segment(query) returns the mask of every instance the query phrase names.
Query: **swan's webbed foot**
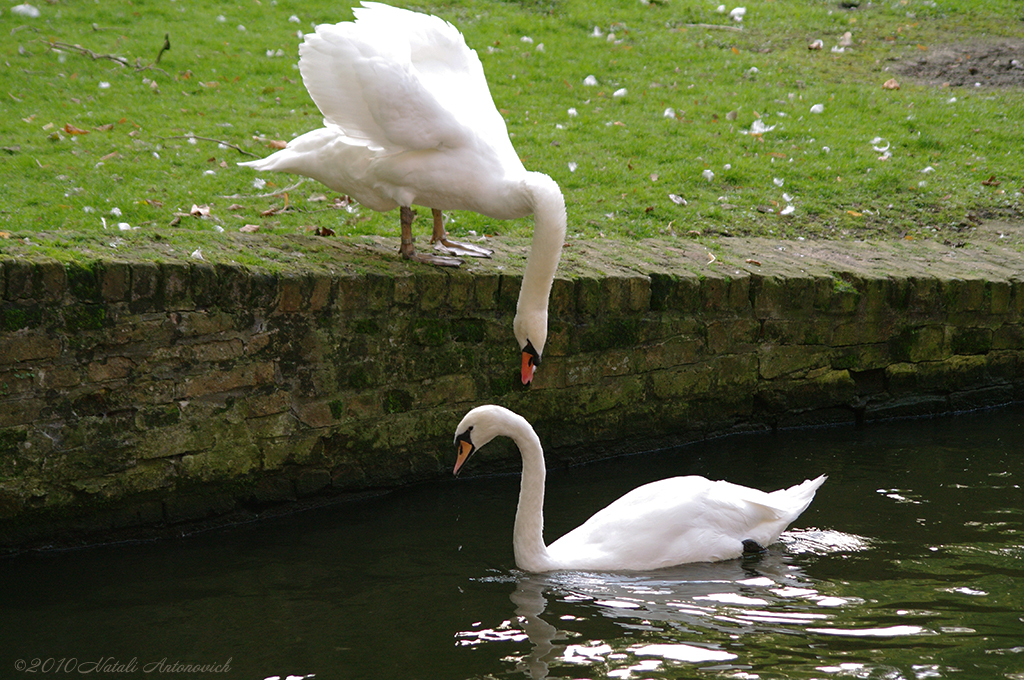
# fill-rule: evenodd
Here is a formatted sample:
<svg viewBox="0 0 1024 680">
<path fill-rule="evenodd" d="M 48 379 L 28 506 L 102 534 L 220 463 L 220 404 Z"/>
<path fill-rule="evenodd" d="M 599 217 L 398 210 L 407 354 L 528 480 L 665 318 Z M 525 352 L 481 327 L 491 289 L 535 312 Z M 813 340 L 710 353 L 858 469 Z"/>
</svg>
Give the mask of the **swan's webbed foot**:
<svg viewBox="0 0 1024 680">
<path fill-rule="evenodd" d="M 440 210 L 432 209 L 433 219 L 433 234 L 431 240 L 435 250 L 451 255 L 473 257 L 489 258 L 494 254 L 492 250 L 484 248 L 471 244 L 461 243 L 448 240 L 443 224 L 442 214 Z"/>
<path fill-rule="evenodd" d="M 743 553 L 743 557 L 748 557 L 765 554 L 769 550 L 752 539 L 746 539 L 742 541 Z"/>
<path fill-rule="evenodd" d="M 405 259 L 437 266 L 458 267 L 463 263 L 457 258 L 421 253 L 415 250 L 411 229 L 413 214 L 412 209 L 403 205 L 400 209 L 401 227 L 401 244 L 399 250 L 400 255 Z"/>
</svg>

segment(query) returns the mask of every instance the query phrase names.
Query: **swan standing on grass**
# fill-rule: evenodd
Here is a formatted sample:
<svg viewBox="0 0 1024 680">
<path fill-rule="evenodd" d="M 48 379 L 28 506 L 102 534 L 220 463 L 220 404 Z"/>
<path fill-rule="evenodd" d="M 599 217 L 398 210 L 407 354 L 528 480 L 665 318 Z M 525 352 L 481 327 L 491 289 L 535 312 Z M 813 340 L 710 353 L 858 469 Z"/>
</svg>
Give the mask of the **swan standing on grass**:
<svg viewBox="0 0 1024 680">
<path fill-rule="evenodd" d="M 378 212 L 401 208 L 401 255 L 409 260 L 458 267 L 459 259 L 416 252 L 411 232 L 413 204 L 432 208 L 434 247 L 450 254 L 488 257 L 491 250 L 448 241 L 441 219 L 441 210 L 470 210 L 499 220 L 535 215 L 534 233 L 520 293 L 513 329 L 523 351 L 523 384 L 529 384 L 546 342 L 548 298 L 567 228 L 564 200 L 557 183 L 545 174 L 526 171 L 510 141 L 505 123 L 494 105 L 479 58 L 454 26 L 439 18 L 368 1 L 354 9 L 355 21 L 317 26 L 300 47 L 299 65 L 305 86 L 324 117 L 324 127 L 294 138 L 285 148 L 261 160 L 239 163 L 257 170 L 288 172 L 310 177 Z"/>
<path fill-rule="evenodd" d="M 547 547 L 543 539 L 543 505 L 546 469 L 540 440 L 527 420 L 500 406 L 486 405 L 472 409 L 459 424 L 455 440 L 459 452 L 453 473 L 457 474 L 469 457 L 497 435 L 513 438 L 523 457 L 522 483 L 514 528 L 513 544 L 516 566 L 531 573 L 564 570 L 605 571 L 650 570 L 691 562 L 709 562 L 741 557 L 744 553 L 759 552 L 777 541 L 781 532 L 805 510 L 827 477 L 823 475 L 790 488 L 768 493 L 722 481 L 712 481 L 696 476 L 677 477 L 652 482 L 629 492 Z"/>
</svg>

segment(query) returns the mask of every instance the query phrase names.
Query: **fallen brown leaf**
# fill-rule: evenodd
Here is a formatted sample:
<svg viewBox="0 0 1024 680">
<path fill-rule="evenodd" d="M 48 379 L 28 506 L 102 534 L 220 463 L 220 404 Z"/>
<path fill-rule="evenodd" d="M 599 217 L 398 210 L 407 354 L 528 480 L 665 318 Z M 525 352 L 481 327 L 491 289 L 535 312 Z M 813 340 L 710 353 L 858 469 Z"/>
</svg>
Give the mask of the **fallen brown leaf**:
<svg viewBox="0 0 1024 680">
<path fill-rule="evenodd" d="M 1002 183 L 1000 181 L 996 180 L 994 174 L 987 179 L 988 180 L 983 180 L 981 183 L 986 186 L 998 186 Z"/>
<path fill-rule="evenodd" d="M 273 149 L 283 149 L 287 146 L 287 142 L 282 140 L 271 140 L 267 142 L 267 146 Z"/>
<path fill-rule="evenodd" d="M 243 226 L 238 230 L 243 233 L 255 233 L 260 229 L 260 225 L 247 224 Z"/>
<path fill-rule="evenodd" d="M 115 123 L 110 123 L 103 125 L 93 128 L 97 131 L 107 131 L 111 130 L 115 127 Z"/>
<path fill-rule="evenodd" d="M 896 90 L 900 89 L 900 84 L 896 80 L 891 78 L 883 83 L 882 88 L 890 90 Z"/>
<path fill-rule="evenodd" d="M 314 233 L 318 236 L 325 237 L 335 236 L 335 232 L 331 229 L 323 226 L 317 228 Z"/>
<path fill-rule="evenodd" d="M 746 259 L 745 262 L 749 264 L 752 264 L 756 266 L 761 266 L 761 262 L 753 259 Z"/>
<path fill-rule="evenodd" d="M 74 135 L 83 135 L 88 134 L 88 131 L 76 127 L 70 124 L 65 124 L 64 128 L 63 128 L 66 133 Z"/>
</svg>

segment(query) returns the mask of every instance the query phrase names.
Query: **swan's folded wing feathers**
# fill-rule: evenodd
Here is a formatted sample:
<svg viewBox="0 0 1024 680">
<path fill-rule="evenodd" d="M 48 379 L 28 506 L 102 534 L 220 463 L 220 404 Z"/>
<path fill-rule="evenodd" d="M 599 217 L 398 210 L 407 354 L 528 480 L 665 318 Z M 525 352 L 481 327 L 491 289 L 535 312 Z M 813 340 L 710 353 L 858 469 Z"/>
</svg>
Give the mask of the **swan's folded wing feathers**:
<svg viewBox="0 0 1024 680">
<path fill-rule="evenodd" d="M 385 44 L 373 44 L 374 33 L 360 32 L 355 24 L 348 24 L 318 26 L 315 34 L 308 35 L 300 48 L 300 68 L 305 86 L 327 122 L 340 128 L 350 137 L 384 149 L 388 152 L 456 147 L 468 143 L 464 128 L 455 117 L 425 86 L 407 55 L 398 55 Z"/>
<path fill-rule="evenodd" d="M 503 154 L 505 164 L 519 165 L 520 161 L 509 140 L 506 123 L 499 113 L 491 96 L 482 63 L 476 52 L 468 47 L 462 34 L 455 26 L 439 17 L 421 14 L 372 2 L 362 2 L 363 7 L 354 9 L 358 25 L 380 35 L 382 41 L 401 45 L 403 52 L 400 58 L 411 64 L 417 78 L 436 99 L 444 109 L 454 116 L 466 134 L 474 134 Z M 399 55 L 392 55 L 397 62 Z"/>
</svg>

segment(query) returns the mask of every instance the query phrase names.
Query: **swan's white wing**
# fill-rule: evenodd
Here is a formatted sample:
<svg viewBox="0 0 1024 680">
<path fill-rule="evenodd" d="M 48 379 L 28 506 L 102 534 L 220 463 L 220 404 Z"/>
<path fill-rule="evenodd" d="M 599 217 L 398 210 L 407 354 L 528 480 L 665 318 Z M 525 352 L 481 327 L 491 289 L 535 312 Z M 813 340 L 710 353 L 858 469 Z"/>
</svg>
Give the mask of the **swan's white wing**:
<svg viewBox="0 0 1024 680">
<path fill-rule="evenodd" d="M 490 96 L 483 70 L 476 53 L 468 48 L 458 30 L 442 19 L 373 3 L 355 10 L 357 21 L 318 26 L 315 34 L 308 35 L 300 50 L 300 68 L 305 85 L 327 122 L 343 129 L 348 136 L 372 148 L 383 149 L 385 153 L 466 147 L 482 140 L 499 151 L 505 164 L 510 153 L 515 163 L 521 166 L 508 140 L 507 129 Z"/>
<path fill-rule="evenodd" d="M 402 46 L 403 54 L 393 57 L 410 63 L 426 90 L 469 131 L 492 144 L 500 138 L 510 150 L 506 124 L 496 108 L 490 93 L 483 67 L 476 52 L 468 47 L 463 36 L 455 26 L 439 17 L 421 14 L 372 2 L 362 2 L 363 7 L 354 9 L 357 26 L 366 28 L 377 35 L 388 35 L 393 42 Z"/>
<path fill-rule="evenodd" d="M 407 62 L 397 62 L 371 41 L 374 36 L 359 33 L 355 24 L 339 24 L 334 26 L 318 26 L 315 34 L 308 35 L 300 48 L 300 68 L 306 88 L 324 116 L 325 123 L 336 125 L 350 137 L 361 141 L 368 146 L 390 152 L 439 148 L 461 144 L 463 132 L 457 121 L 423 85 Z"/>
<path fill-rule="evenodd" d="M 742 540 L 751 539 L 763 544 L 772 543 L 813 497 L 813 492 L 821 482 L 817 480 L 807 497 L 796 504 L 785 491 L 770 494 L 722 481 L 713 482 L 700 477 L 677 477 L 652 483 L 633 490 L 597 513 L 582 525 L 548 547 L 555 560 L 575 563 L 578 568 L 605 569 L 649 569 L 687 562 L 712 561 L 737 557 L 742 553 Z"/>
</svg>

